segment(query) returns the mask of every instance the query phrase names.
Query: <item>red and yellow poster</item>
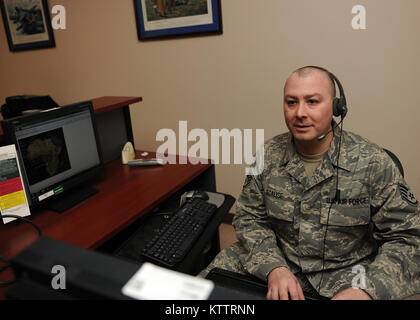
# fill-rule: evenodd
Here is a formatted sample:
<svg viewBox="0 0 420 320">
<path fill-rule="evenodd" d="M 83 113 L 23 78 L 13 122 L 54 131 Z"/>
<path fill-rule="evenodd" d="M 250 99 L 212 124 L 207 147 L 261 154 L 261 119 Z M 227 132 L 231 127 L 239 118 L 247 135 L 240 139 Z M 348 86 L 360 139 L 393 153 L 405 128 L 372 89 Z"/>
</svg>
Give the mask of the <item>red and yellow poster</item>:
<svg viewBox="0 0 420 320">
<path fill-rule="evenodd" d="M 30 212 L 20 172 L 19 164 L 17 158 L 16 149 L 14 145 L 0 147 L 0 206 L 1 214 L 5 215 L 9 214 L 13 215 L 24 216 L 30 215 Z M 12 218 L 3 218 L 4 223 L 5 223 L 15 220 Z"/>
</svg>

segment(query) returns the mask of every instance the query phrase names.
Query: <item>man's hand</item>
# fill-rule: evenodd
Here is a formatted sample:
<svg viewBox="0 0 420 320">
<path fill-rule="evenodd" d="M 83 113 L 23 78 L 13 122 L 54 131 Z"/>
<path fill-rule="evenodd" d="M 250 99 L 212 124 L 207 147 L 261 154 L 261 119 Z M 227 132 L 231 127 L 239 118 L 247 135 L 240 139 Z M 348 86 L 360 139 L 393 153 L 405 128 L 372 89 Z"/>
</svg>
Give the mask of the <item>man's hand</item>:
<svg viewBox="0 0 420 320">
<path fill-rule="evenodd" d="M 352 287 L 339 292 L 330 300 L 372 300 L 372 299 L 364 290 Z"/>
<path fill-rule="evenodd" d="M 299 282 L 293 274 L 288 268 L 284 267 L 278 267 L 270 272 L 268 276 L 268 286 L 267 299 L 274 300 L 289 300 L 289 295 L 292 300 L 305 300 L 303 292 Z"/>
</svg>

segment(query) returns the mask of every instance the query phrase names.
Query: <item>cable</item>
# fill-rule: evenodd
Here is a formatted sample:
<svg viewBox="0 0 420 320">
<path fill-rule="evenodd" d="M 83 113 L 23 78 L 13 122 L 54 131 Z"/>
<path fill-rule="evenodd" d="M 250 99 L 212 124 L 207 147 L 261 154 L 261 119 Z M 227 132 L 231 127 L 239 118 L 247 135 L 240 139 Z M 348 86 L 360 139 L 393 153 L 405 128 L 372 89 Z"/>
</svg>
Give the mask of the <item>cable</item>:
<svg viewBox="0 0 420 320">
<path fill-rule="evenodd" d="M 318 292 L 320 292 L 320 290 L 323 279 L 325 268 L 325 255 L 326 239 L 329 223 L 330 212 L 333 204 L 336 200 L 338 204 L 339 191 L 338 187 L 339 181 L 339 158 L 340 154 L 341 146 L 343 131 L 343 123 L 341 120 L 340 135 L 338 149 L 336 163 L 336 180 L 335 195 L 330 204 L 327 216 L 326 227 L 323 244 L 322 263 L 321 278 L 318 287 Z"/>
<path fill-rule="evenodd" d="M 11 265 L 10 261 L 2 255 L 0 253 L 0 260 L 4 260 L 2 261 L 6 262 L 6 265 L 5 265 L 0 268 L 0 272 L 2 272 L 8 269 Z M 13 279 L 5 281 L 0 281 L 0 286 L 7 285 L 9 285 L 15 282 L 16 278 L 14 275 Z"/>
<path fill-rule="evenodd" d="M 1 217 L 6 218 L 14 218 L 25 221 L 26 222 L 31 224 L 37 231 L 40 237 L 42 236 L 42 232 L 40 228 L 34 222 L 29 219 L 16 215 L 12 215 L 8 214 Z"/>
<path fill-rule="evenodd" d="M 10 262 L 7 258 L 0 254 L 0 260 L 4 261 L 7 264 L 5 265 L 0 267 L 0 272 L 2 272 L 8 268 L 10 267 Z"/>
<path fill-rule="evenodd" d="M 9 215 L 4 215 L 1 217 L 6 218 L 13 218 L 21 220 L 31 224 L 37 231 L 40 237 L 42 236 L 42 232 L 39 226 L 37 226 L 34 222 L 29 219 L 16 215 L 11 215 L 7 214 Z M 6 270 L 11 267 L 11 262 L 7 258 L 0 254 L 0 260 L 5 261 L 6 265 L 0 267 L 0 272 L 2 272 Z M 5 281 L 0 281 L 0 285 L 9 285 L 15 282 L 16 278 L 14 275 L 13 279 Z"/>
</svg>

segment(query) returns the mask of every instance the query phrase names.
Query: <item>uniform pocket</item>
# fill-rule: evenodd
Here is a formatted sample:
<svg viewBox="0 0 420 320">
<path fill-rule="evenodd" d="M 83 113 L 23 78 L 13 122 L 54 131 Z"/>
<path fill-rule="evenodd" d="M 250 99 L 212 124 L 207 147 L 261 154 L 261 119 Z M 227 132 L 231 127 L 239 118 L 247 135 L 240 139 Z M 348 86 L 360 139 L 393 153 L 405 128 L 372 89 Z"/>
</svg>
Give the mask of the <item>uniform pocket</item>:
<svg viewBox="0 0 420 320">
<path fill-rule="evenodd" d="M 272 219 L 276 220 L 280 220 L 289 222 L 293 222 L 294 218 L 295 210 L 295 205 L 296 195 L 294 191 L 294 187 L 292 182 L 287 175 L 280 174 L 278 175 L 272 175 L 269 179 L 268 183 L 264 187 L 264 195 L 267 212 L 268 216 Z"/>
<path fill-rule="evenodd" d="M 320 223 L 324 227 L 322 235 L 325 246 L 325 259 L 334 260 L 338 262 L 342 262 L 348 260 L 356 255 L 360 255 L 367 254 L 360 251 L 363 246 L 365 246 L 368 240 L 367 235 L 369 232 L 370 220 L 370 200 L 366 192 L 360 192 L 360 189 L 354 189 L 350 187 L 347 192 L 342 191 L 339 198 L 333 200 L 323 197 L 321 209 Z"/>
<path fill-rule="evenodd" d="M 283 179 L 279 177 L 273 177 L 270 181 L 270 185 L 266 186 L 264 193 L 265 202 L 268 216 L 277 220 L 281 220 L 285 221 L 292 222 L 295 214 L 295 206 L 296 196 L 293 191 L 290 181 Z"/>
<path fill-rule="evenodd" d="M 345 205 L 338 203 L 333 203 L 332 205 L 327 203 L 322 206 L 321 218 L 320 222 L 325 225 L 342 226 L 354 226 L 365 225 L 370 223 L 370 206 L 359 206 Z"/>
<path fill-rule="evenodd" d="M 265 198 L 266 205 L 268 216 L 271 218 L 292 222 L 294 218 L 294 210 L 295 212 L 294 202 L 280 197 L 278 193 L 276 198 L 269 194 L 270 190 L 267 190 Z"/>
<path fill-rule="evenodd" d="M 331 199 L 331 191 L 326 188 L 323 192 L 321 211 L 320 223 L 326 225 L 328 220 L 328 225 L 349 227 L 352 226 L 360 226 L 370 224 L 370 198 L 366 188 L 363 184 L 357 181 L 351 181 L 345 190 L 338 190 L 338 199 Z M 346 182 L 343 177 L 342 182 Z"/>
</svg>

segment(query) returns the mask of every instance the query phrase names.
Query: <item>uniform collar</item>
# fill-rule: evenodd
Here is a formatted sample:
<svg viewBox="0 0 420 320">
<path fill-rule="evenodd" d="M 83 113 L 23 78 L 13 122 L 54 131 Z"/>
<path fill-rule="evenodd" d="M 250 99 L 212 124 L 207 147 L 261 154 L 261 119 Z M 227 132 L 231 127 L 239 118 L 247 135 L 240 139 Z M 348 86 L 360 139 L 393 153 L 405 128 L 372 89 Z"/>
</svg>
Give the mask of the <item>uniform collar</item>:
<svg viewBox="0 0 420 320">
<path fill-rule="evenodd" d="M 345 132 L 341 132 L 341 129 L 336 124 L 333 120 L 334 134 L 333 139 L 327 153 L 327 157 L 322 162 L 321 166 L 316 169 L 311 179 L 307 178 L 302 161 L 296 149 L 291 133 L 289 132 L 287 140 L 287 147 L 279 166 L 285 166 L 285 170 L 297 180 L 305 186 L 309 188 L 322 181 L 334 175 L 337 168 L 336 169 L 337 158 L 341 134 L 343 135 L 341 143 L 340 156 L 338 162 L 338 167 L 349 172 L 353 171 L 356 161 L 355 156 L 349 156 L 356 154 L 351 152 L 354 148 L 358 148 L 358 146 L 350 143 L 347 141 Z"/>
</svg>

